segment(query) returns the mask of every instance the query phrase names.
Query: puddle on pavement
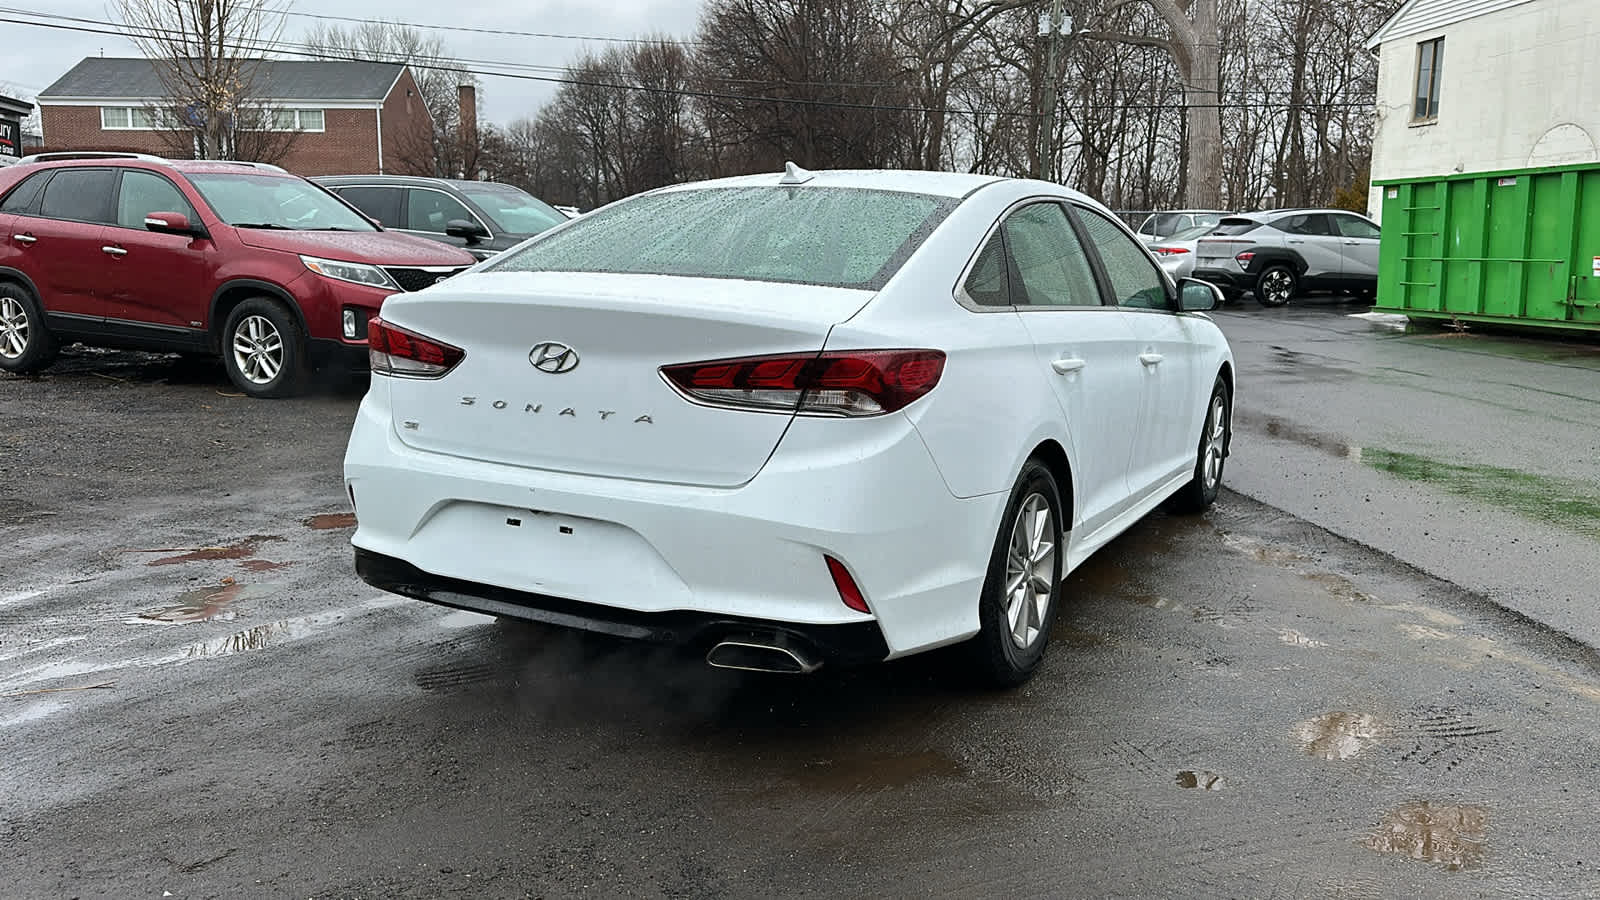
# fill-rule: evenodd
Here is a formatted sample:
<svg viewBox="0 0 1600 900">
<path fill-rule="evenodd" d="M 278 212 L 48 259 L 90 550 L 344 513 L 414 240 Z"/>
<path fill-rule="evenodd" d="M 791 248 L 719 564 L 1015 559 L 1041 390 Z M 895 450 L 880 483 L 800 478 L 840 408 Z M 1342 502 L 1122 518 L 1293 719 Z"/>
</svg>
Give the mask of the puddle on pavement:
<svg viewBox="0 0 1600 900">
<path fill-rule="evenodd" d="M 948 757 L 931 750 L 905 754 L 852 754 L 812 760 L 805 763 L 798 776 L 807 788 L 842 793 L 899 788 L 924 779 L 943 778 L 961 778 L 965 774 L 960 765 Z"/>
<path fill-rule="evenodd" d="M 1364 450 L 1359 446 L 1353 445 L 1335 436 L 1306 429 L 1289 422 L 1274 417 L 1260 418 L 1253 415 L 1235 415 L 1235 424 L 1275 439 L 1293 442 L 1328 454 L 1335 457 L 1360 460 Z"/>
<path fill-rule="evenodd" d="M 316 515 L 303 520 L 303 525 L 308 528 L 316 530 L 331 530 L 355 527 L 357 523 L 355 513 L 333 513 Z"/>
<path fill-rule="evenodd" d="M 1446 462 L 1413 454 L 1368 448 L 1361 458 L 1366 465 L 1405 480 L 1425 483 L 1450 493 L 1504 508 L 1535 521 L 1550 523 L 1589 537 L 1600 538 L 1600 492 L 1589 482 L 1545 476 L 1507 468 Z"/>
<path fill-rule="evenodd" d="M 1186 789 L 1196 789 L 1208 791 L 1220 791 L 1225 788 L 1226 782 L 1222 776 L 1216 773 L 1204 770 L 1185 770 L 1177 773 L 1175 780 L 1178 787 Z"/>
<path fill-rule="evenodd" d="M 238 611 L 234 606 L 238 601 L 263 596 L 271 589 L 268 585 L 247 585 L 232 582 L 187 591 L 179 595 L 171 605 L 137 614 L 140 620 L 179 624 L 209 621 L 230 621 L 237 617 Z"/>
<path fill-rule="evenodd" d="M 1230 533 L 1224 535 L 1222 541 L 1224 546 L 1237 553 L 1254 559 L 1259 562 L 1270 563 L 1282 566 L 1291 566 L 1297 563 L 1310 561 L 1310 557 L 1288 549 L 1272 545 L 1256 539 Z"/>
<path fill-rule="evenodd" d="M 1386 815 L 1380 827 L 1361 842 L 1364 846 L 1378 852 L 1399 854 L 1412 859 L 1440 865 L 1451 871 L 1475 868 L 1481 862 L 1487 841 L 1488 813 L 1483 807 L 1468 805 L 1431 805 L 1427 800 L 1402 806 Z"/>
<path fill-rule="evenodd" d="M 253 572 L 260 572 L 289 567 L 294 564 L 291 562 L 277 562 L 261 559 L 250 559 L 242 561 L 241 566 L 248 571 Z"/>
<path fill-rule="evenodd" d="M 208 560 L 228 560 L 245 559 L 255 556 L 257 548 L 264 543 L 285 540 L 281 537 L 269 535 L 253 535 L 230 545 L 195 548 L 174 556 L 162 557 L 146 564 L 150 566 L 161 566 Z"/>
<path fill-rule="evenodd" d="M 1342 760 L 1352 758 L 1374 743 L 1379 736 L 1381 729 L 1373 715 L 1336 711 L 1298 723 L 1295 727 L 1295 733 L 1306 753 L 1327 760 Z"/>
<path fill-rule="evenodd" d="M 1108 635 L 1058 623 L 1051 631 L 1051 638 L 1056 641 L 1078 647 L 1091 647 L 1104 646 L 1112 641 Z"/>
<path fill-rule="evenodd" d="M 1321 357 L 1292 350 L 1286 347 L 1274 345 L 1271 349 L 1274 355 L 1268 367 L 1278 374 L 1298 376 L 1320 380 L 1345 379 L 1355 376 L 1357 372 L 1347 367 L 1331 364 Z"/>
</svg>

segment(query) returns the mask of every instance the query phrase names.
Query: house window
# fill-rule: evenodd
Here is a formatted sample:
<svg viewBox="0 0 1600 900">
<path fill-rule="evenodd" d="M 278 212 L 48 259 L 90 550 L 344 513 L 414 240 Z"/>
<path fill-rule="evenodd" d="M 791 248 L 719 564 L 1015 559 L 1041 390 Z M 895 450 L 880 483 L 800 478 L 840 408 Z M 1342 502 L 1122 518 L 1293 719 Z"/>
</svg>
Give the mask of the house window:
<svg viewBox="0 0 1600 900">
<path fill-rule="evenodd" d="M 280 131 L 321 132 L 325 131 L 324 112 L 320 109 L 274 109 L 271 113 L 271 130 Z"/>
<path fill-rule="evenodd" d="M 100 107 L 102 130 L 155 130 L 160 127 L 157 123 L 157 114 L 151 109 L 144 107 Z"/>
<path fill-rule="evenodd" d="M 1420 43 L 1417 72 L 1413 121 L 1431 121 L 1437 119 L 1439 106 L 1440 80 L 1442 68 L 1443 37 Z"/>
</svg>

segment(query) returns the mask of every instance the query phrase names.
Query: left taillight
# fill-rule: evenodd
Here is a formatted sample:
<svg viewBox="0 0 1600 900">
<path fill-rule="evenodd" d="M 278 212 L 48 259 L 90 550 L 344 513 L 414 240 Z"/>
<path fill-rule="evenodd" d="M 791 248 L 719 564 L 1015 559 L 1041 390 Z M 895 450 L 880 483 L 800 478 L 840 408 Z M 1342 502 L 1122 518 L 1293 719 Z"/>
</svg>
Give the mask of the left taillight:
<svg viewBox="0 0 1600 900">
<path fill-rule="evenodd" d="M 412 378 L 440 378 L 461 362 L 465 355 L 462 349 L 399 327 L 378 317 L 368 320 L 368 339 L 370 368 L 373 373 Z"/>
<path fill-rule="evenodd" d="M 830 416 L 872 416 L 898 411 L 931 391 L 939 382 L 945 363 L 945 354 L 935 349 L 847 351 L 765 356 L 715 360 L 662 367 L 661 375 L 688 399 L 711 405 L 748 410 Z"/>
</svg>

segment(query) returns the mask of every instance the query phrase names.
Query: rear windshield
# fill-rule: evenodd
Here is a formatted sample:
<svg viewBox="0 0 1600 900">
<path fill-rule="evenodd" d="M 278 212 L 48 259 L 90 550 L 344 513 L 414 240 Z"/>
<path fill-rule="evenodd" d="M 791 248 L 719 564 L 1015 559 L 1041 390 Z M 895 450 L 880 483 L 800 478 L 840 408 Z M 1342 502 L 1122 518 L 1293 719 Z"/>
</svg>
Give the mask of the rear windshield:
<svg viewBox="0 0 1600 900">
<path fill-rule="evenodd" d="M 1193 240 L 1212 233 L 1215 228 L 1215 223 L 1206 225 L 1198 225 L 1184 230 L 1171 235 L 1166 239 L 1170 242 L 1179 242 Z"/>
<path fill-rule="evenodd" d="M 546 271 L 673 275 L 807 284 L 878 290 L 958 202 L 954 199 L 913 193 L 836 187 L 776 187 L 762 186 L 681 190 L 644 195 L 582 217 L 520 249 L 502 254 L 485 268 L 497 271 Z"/>
<path fill-rule="evenodd" d="M 1222 219 L 1210 233 L 1216 235 L 1239 235 L 1247 233 L 1259 227 L 1261 223 L 1248 219 L 1231 217 Z"/>
</svg>

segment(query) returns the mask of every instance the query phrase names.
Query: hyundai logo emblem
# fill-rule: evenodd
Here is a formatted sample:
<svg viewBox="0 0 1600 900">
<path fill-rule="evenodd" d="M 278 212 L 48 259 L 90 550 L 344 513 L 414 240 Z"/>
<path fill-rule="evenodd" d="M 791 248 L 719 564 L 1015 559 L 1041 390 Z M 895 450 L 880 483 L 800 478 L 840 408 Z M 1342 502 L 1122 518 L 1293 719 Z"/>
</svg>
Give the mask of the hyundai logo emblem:
<svg viewBox="0 0 1600 900">
<path fill-rule="evenodd" d="M 579 363 L 579 356 L 573 348 L 561 342 L 547 341 L 534 345 L 529 354 L 529 361 L 536 369 L 549 374 L 563 374 L 576 368 Z"/>
</svg>

